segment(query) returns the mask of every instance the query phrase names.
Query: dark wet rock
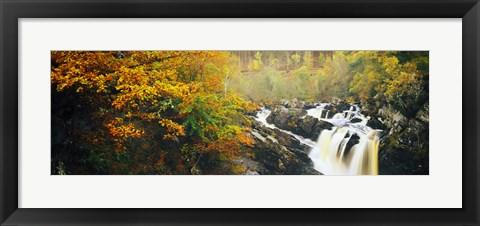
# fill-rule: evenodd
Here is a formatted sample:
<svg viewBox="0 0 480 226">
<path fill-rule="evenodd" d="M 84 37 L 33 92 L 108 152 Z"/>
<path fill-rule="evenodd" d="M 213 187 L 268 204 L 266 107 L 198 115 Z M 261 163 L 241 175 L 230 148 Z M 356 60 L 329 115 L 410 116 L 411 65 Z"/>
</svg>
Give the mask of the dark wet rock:
<svg viewBox="0 0 480 226">
<path fill-rule="evenodd" d="M 309 137 L 313 140 L 317 140 L 319 136 L 323 130 L 331 130 L 334 126 L 334 125 L 328 122 L 321 120 L 319 120 L 315 125 L 312 131 L 311 137 L 310 135 Z"/>
<path fill-rule="evenodd" d="M 386 127 L 391 128 L 394 130 L 392 131 L 400 130 L 405 127 L 408 122 L 408 118 L 399 111 L 390 106 L 384 106 L 377 111 L 379 112 L 375 115 L 376 116 L 371 118 L 381 118 Z"/>
<path fill-rule="evenodd" d="M 282 145 L 281 146 L 279 137 L 275 138 L 280 142 L 276 143 L 265 137 L 261 138 L 257 137 L 261 134 L 256 131 L 258 136 L 254 136 L 255 143 L 254 147 L 250 150 L 251 160 L 257 163 L 254 169 L 250 169 L 247 165 L 247 170 L 254 171 L 259 174 L 272 175 L 287 175 L 320 174 L 319 172 L 313 169 L 313 164 L 307 154 L 301 149 L 289 149 Z"/>
<path fill-rule="evenodd" d="M 350 109 L 351 107 L 351 105 L 343 101 L 341 102 L 340 102 L 336 104 L 336 108 L 337 112 L 342 112 Z"/>
<path fill-rule="evenodd" d="M 349 110 L 351 107 L 352 106 L 348 103 L 342 100 L 336 100 L 336 101 L 330 104 L 330 108 L 328 109 L 332 114 L 332 116 L 338 113 L 343 113 L 345 111 Z"/>
<path fill-rule="evenodd" d="M 289 118 L 300 118 L 306 115 L 307 115 L 308 112 L 304 109 L 300 108 L 292 108 L 290 109 L 289 110 Z"/>
<path fill-rule="evenodd" d="M 275 124 L 276 126 L 281 128 L 286 126 L 285 125 L 287 124 L 289 116 L 289 109 L 283 106 L 275 106 L 272 111 L 270 115 L 267 117 L 266 121 L 271 124 Z"/>
<path fill-rule="evenodd" d="M 417 113 L 415 117 L 415 118 L 424 123 L 429 123 L 429 102 L 427 101 Z"/>
<path fill-rule="evenodd" d="M 321 118 L 332 118 L 334 114 L 333 111 L 329 110 L 324 110 L 323 112 L 322 110 Z"/>
<path fill-rule="evenodd" d="M 410 175 L 415 174 L 424 175 L 429 174 L 429 142 L 428 101 L 416 113 L 414 117 L 409 117 L 390 106 L 383 107 L 378 110 L 378 116 L 382 118 L 388 134 L 381 138 L 381 142 L 379 156 L 379 174 L 390 175 Z"/>
<path fill-rule="evenodd" d="M 286 147 L 295 148 L 301 148 L 301 143 L 291 135 L 290 135 L 279 130 L 273 130 L 273 132 L 272 136 L 282 145 Z"/>
<path fill-rule="evenodd" d="M 358 118 L 354 118 L 349 121 L 352 123 L 357 123 L 362 121 L 362 120 Z"/>
<path fill-rule="evenodd" d="M 305 102 L 303 108 L 304 109 L 311 109 L 316 107 L 316 104 L 309 102 Z"/>
<path fill-rule="evenodd" d="M 375 129 L 386 130 L 387 128 L 385 124 L 384 124 L 376 118 L 370 118 L 367 123 L 366 125 L 369 127 L 373 128 L 371 129 Z"/>
<path fill-rule="evenodd" d="M 263 126 L 255 128 L 251 132 L 255 139 L 255 137 L 256 137 L 264 142 L 270 142 L 277 143 L 288 148 L 289 150 L 292 149 L 301 150 L 305 152 L 306 153 L 308 153 L 311 148 L 307 145 L 303 144 L 293 136 L 284 132 L 283 132 L 278 129 L 277 128 L 273 129 Z M 260 134 L 261 138 L 257 136 Z"/>
<path fill-rule="evenodd" d="M 299 149 L 291 148 L 293 149 L 288 149 L 292 152 L 301 160 L 306 163 L 309 164 L 311 163 L 311 160 L 309 156 L 308 157 L 308 153 L 309 151 L 304 150 L 306 149 Z"/>
<path fill-rule="evenodd" d="M 357 134 L 353 134 L 350 138 L 345 147 L 345 151 L 344 155 L 347 156 L 349 153 L 352 147 L 360 142 L 360 138 Z"/>
<path fill-rule="evenodd" d="M 379 174 L 384 175 L 429 175 L 429 167 L 428 154 L 420 150 L 406 146 L 400 145 L 390 145 L 393 143 L 388 143 L 389 147 L 380 150 L 379 159 Z"/>
<path fill-rule="evenodd" d="M 307 116 L 308 112 L 304 109 L 302 109 L 298 115 L 298 116 L 302 118 L 306 116 Z"/>
<path fill-rule="evenodd" d="M 308 115 L 306 117 L 300 120 L 299 120 L 298 124 L 295 128 L 295 132 L 304 137 L 310 137 L 312 134 L 313 130 L 314 130 L 317 123 L 318 123 L 318 119 Z"/>
<path fill-rule="evenodd" d="M 303 108 L 305 104 L 305 102 L 303 101 L 299 101 L 296 99 L 292 99 L 294 100 L 286 101 L 284 105 L 284 106 L 288 108 Z"/>
<path fill-rule="evenodd" d="M 322 121 L 306 114 L 308 113 L 305 109 L 293 108 L 289 109 L 283 106 L 275 106 L 267 119 L 267 122 L 273 124 L 277 127 L 284 130 L 290 131 L 305 138 L 308 138 L 315 141 L 324 129 L 330 129 L 334 126 L 332 124 L 325 121 Z"/>
<path fill-rule="evenodd" d="M 261 122 L 257 121 L 252 117 L 250 118 L 252 123 L 252 128 L 257 129 L 261 129 L 259 128 L 265 127 Z"/>
</svg>

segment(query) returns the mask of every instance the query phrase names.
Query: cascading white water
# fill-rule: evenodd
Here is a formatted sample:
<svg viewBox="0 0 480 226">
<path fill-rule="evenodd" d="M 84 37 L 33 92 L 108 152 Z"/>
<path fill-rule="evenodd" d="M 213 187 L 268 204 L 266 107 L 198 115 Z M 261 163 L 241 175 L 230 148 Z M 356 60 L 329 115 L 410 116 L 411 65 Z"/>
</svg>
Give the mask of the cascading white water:
<svg viewBox="0 0 480 226">
<path fill-rule="evenodd" d="M 283 130 L 276 127 L 272 124 L 267 123 L 266 119 L 271 112 L 265 109 L 257 113 L 256 120 L 260 122 L 269 128 L 276 129 L 293 136 L 302 143 L 312 147 L 309 156 L 313 162 L 316 170 L 326 175 L 378 175 L 378 158 L 379 138 L 378 134 L 379 130 L 374 130 L 366 125 L 369 119 L 361 114 L 359 106 L 353 105 L 349 110 L 336 114 L 330 119 L 327 118 L 328 112 L 324 118 L 321 117 L 324 109 L 328 104 L 321 104 L 315 108 L 307 110 L 307 114 L 320 120 L 327 121 L 335 126 L 330 130 L 323 130 L 320 135 L 316 143 L 304 138 L 289 131 Z M 347 145 L 354 135 L 357 143 L 352 146 L 347 150 Z M 352 123 L 351 119 L 358 119 L 358 122 Z"/>
<path fill-rule="evenodd" d="M 320 103 L 319 105 L 314 108 L 310 109 L 307 110 L 307 114 L 313 117 L 320 119 L 322 115 L 324 108 L 330 104 L 326 103 Z M 328 112 L 327 110 L 327 114 L 328 116 Z"/>
<path fill-rule="evenodd" d="M 342 113 L 337 113 L 330 119 L 320 119 L 331 123 L 335 126 L 330 130 L 326 130 L 322 131 L 318 138 L 317 143 L 310 152 L 309 156 L 314 163 L 314 168 L 326 175 L 378 175 L 378 151 L 379 143 L 378 130 L 374 130 L 367 126 L 368 118 L 359 113 L 359 106 L 352 106 L 349 110 Z M 355 134 L 357 137 L 358 143 L 354 145 L 348 150 L 346 148 L 348 143 Z M 353 118 L 361 119 L 356 123 L 350 123 Z"/>
</svg>

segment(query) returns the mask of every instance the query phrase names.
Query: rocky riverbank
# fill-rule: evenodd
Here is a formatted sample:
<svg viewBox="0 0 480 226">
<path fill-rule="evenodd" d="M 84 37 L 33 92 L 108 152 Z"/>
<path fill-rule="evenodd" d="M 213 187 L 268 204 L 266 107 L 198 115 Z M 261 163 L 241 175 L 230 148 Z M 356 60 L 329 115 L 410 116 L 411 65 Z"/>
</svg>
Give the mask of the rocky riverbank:
<svg viewBox="0 0 480 226">
<path fill-rule="evenodd" d="M 273 128 L 262 123 L 255 119 L 251 133 L 255 141 L 255 146 L 248 151 L 247 154 L 242 156 L 237 162 L 242 164 L 246 169 L 244 174 L 295 175 L 317 175 L 322 174 L 313 168 L 313 163 L 308 155 L 322 131 L 326 129 L 330 130 L 334 125 L 328 122 L 319 120 L 307 114 L 307 109 L 315 108 L 316 104 L 294 100 L 290 101 L 283 101 L 266 105 L 271 112 L 266 119 L 267 124 L 275 125 Z M 349 109 L 350 105 L 333 104 L 327 108 L 332 110 L 328 115 L 332 116 L 336 113 Z"/>
<path fill-rule="evenodd" d="M 250 133 L 255 140 L 255 146 L 237 161 L 246 168 L 246 174 L 293 174 L 297 175 L 308 174 L 322 174 L 313 168 L 312 160 L 308 156 L 322 131 L 332 129 L 334 125 L 328 122 L 309 115 L 307 110 L 316 108 L 319 104 L 293 100 L 266 104 L 265 108 L 271 112 L 266 118 L 264 124 L 255 119 Z M 378 109 L 368 109 L 369 116 L 366 125 L 375 130 L 379 131 L 380 141 L 378 158 L 379 174 L 393 175 L 406 174 L 428 174 L 428 101 L 413 118 L 409 118 L 387 105 Z M 338 113 L 344 113 L 351 109 L 352 105 L 338 99 L 337 101 L 322 107 L 320 118 L 331 118 Z M 359 137 L 354 134 L 349 139 L 346 147 L 347 151 L 354 145 L 359 143 Z M 348 123 L 355 123 L 361 120 L 353 117 Z"/>
<path fill-rule="evenodd" d="M 384 127 L 386 127 L 388 134 L 386 134 L 382 141 L 381 151 L 379 155 L 380 173 L 388 175 L 395 174 L 402 174 L 407 175 L 418 174 L 422 175 L 429 174 L 429 103 L 427 101 L 420 110 L 416 113 L 414 117 L 407 117 L 391 107 L 385 107 L 378 109 L 376 117 L 378 120 L 382 119 Z"/>
</svg>

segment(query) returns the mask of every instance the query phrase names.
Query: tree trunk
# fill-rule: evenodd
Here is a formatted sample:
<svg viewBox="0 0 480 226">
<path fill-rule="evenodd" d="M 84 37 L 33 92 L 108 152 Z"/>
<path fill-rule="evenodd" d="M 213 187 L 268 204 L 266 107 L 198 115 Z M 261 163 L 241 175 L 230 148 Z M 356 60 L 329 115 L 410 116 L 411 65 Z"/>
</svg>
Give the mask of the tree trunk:
<svg viewBox="0 0 480 226">
<path fill-rule="evenodd" d="M 314 68 L 319 68 L 319 65 L 320 61 L 319 63 L 320 52 L 318 51 L 312 51 L 313 65 Z"/>
</svg>

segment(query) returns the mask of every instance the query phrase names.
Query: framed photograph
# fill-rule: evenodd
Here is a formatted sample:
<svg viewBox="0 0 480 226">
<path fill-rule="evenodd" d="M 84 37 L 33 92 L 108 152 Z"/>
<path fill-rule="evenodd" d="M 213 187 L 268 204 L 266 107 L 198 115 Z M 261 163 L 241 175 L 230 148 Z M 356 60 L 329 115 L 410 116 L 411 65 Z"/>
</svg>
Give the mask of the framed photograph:
<svg viewBox="0 0 480 226">
<path fill-rule="evenodd" d="M 139 225 L 205 224 L 226 225 L 478 225 L 479 183 L 478 167 L 479 39 L 479 0 L 455 1 L 388 1 L 295 1 L 291 0 L 243 1 L 118 1 L 1 1 L 0 184 L 0 225 L 48 225 L 57 224 L 102 225 L 124 224 Z"/>
</svg>

